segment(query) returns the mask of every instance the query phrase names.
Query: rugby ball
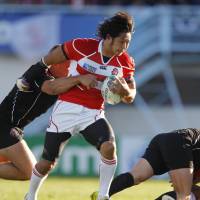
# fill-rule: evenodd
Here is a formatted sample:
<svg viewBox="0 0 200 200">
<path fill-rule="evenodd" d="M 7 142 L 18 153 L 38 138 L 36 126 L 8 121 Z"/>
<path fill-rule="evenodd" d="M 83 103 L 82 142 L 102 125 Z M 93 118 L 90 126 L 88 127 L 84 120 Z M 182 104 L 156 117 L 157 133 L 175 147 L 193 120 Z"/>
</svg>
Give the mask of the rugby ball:
<svg viewBox="0 0 200 200">
<path fill-rule="evenodd" d="M 120 102 L 121 101 L 121 97 L 117 94 L 114 94 L 111 90 L 113 83 L 117 77 L 115 76 L 110 76 L 108 77 L 104 80 L 102 85 L 101 88 L 101 93 L 105 102 L 109 104 L 114 105 Z"/>
</svg>

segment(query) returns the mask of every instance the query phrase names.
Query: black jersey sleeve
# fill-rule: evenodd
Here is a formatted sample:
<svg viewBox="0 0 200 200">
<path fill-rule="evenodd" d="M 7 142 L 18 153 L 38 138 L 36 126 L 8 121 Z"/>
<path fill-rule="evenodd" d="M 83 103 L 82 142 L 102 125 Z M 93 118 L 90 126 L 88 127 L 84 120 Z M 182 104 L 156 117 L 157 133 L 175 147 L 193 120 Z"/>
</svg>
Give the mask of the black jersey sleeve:
<svg viewBox="0 0 200 200">
<path fill-rule="evenodd" d="M 48 68 L 45 66 L 40 62 L 37 63 L 33 65 L 25 72 L 21 78 L 22 78 L 25 83 L 26 84 L 32 89 L 40 89 L 44 81 L 47 80 L 53 79 L 53 77 L 52 76 L 48 74 Z"/>
</svg>

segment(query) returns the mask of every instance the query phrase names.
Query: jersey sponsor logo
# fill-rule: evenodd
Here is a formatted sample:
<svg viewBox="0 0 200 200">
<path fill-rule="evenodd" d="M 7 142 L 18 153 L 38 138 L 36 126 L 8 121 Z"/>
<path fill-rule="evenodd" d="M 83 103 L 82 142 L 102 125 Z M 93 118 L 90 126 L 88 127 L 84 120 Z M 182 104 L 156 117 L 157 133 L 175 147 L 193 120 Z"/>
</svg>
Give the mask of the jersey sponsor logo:
<svg viewBox="0 0 200 200">
<path fill-rule="evenodd" d="M 84 63 L 83 66 L 83 68 L 90 72 L 95 73 L 97 69 L 97 68 L 90 65 L 86 63 Z"/>
<path fill-rule="evenodd" d="M 118 75 L 119 71 L 117 68 L 114 68 L 111 73 L 113 75 Z"/>
<path fill-rule="evenodd" d="M 107 70 L 107 67 L 104 65 L 100 65 L 99 68 L 103 70 Z"/>
<path fill-rule="evenodd" d="M 98 63 L 86 57 L 83 58 L 78 61 L 78 65 L 88 71 L 96 74 L 105 76 L 116 75 L 123 74 L 122 69 L 123 68 L 111 65 L 105 65 L 101 63 Z"/>
</svg>

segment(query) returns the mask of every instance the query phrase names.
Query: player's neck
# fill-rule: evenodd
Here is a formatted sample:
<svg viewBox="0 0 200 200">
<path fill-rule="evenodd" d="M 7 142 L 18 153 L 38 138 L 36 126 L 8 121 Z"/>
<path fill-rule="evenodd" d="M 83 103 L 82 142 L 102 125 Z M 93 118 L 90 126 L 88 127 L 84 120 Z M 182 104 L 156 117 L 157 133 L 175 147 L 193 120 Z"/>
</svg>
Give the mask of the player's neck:
<svg viewBox="0 0 200 200">
<path fill-rule="evenodd" d="M 112 57 L 114 55 L 112 51 L 109 43 L 105 40 L 104 40 L 102 44 L 102 55 L 106 57 Z"/>
</svg>

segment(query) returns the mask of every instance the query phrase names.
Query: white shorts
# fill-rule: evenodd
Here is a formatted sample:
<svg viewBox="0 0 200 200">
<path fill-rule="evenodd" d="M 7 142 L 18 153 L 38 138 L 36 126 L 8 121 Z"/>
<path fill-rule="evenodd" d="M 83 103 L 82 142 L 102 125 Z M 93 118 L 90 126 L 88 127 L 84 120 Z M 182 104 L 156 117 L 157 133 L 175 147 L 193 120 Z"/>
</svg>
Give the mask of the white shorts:
<svg viewBox="0 0 200 200">
<path fill-rule="evenodd" d="M 70 132 L 72 136 L 73 135 L 80 132 L 93 123 L 98 120 L 102 118 L 105 118 L 104 111 L 105 110 L 90 109 L 85 107 L 81 105 L 76 104 L 67 102 L 61 100 L 57 100 L 57 101 L 53 109 L 52 115 L 50 116 L 49 125 L 47 129 L 47 132 L 54 132 L 58 133 L 65 132 Z"/>
</svg>

